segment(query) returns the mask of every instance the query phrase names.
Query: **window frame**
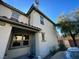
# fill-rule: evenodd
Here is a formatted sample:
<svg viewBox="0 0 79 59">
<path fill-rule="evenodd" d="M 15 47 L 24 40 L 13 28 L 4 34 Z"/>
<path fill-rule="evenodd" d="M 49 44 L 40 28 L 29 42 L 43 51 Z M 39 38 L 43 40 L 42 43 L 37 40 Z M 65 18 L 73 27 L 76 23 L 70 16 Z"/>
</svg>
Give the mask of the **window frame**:
<svg viewBox="0 0 79 59">
<path fill-rule="evenodd" d="M 44 25 L 44 17 L 40 15 L 40 24 Z"/>
<path fill-rule="evenodd" d="M 30 25 L 31 16 L 29 14 L 28 18 L 29 20 L 28 21 L 28 25 Z"/>
<path fill-rule="evenodd" d="M 20 14 L 18 12 L 14 11 L 12 11 L 11 19 L 15 21 L 18 21 Z"/>
<path fill-rule="evenodd" d="M 42 41 L 46 41 L 45 38 L 45 32 L 41 32 L 42 40 Z"/>
<path fill-rule="evenodd" d="M 12 39 L 12 41 L 10 49 L 16 49 L 20 48 L 29 47 L 30 45 L 30 35 L 28 34 L 16 33 L 14 33 Z M 21 34 L 22 36 L 22 40 L 20 41 L 20 45 L 18 46 L 13 47 L 13 39 L 14 35 L 18 34 L 16 35 Z M 25 35 L 29 35 L 29 39 L 27 40 L 23 40 L 23 36 Z M 28 45 L 23 45 L 23 41 L 28 41 Z"/>
</svg>

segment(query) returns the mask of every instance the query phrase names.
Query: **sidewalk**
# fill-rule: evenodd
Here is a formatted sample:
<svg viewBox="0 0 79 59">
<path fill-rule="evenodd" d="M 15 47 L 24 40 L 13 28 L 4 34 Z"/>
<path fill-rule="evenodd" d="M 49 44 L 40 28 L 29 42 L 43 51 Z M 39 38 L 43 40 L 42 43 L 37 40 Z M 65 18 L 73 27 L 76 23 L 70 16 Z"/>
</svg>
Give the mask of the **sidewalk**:
<svg viewBox="0 0 79 59">
<path fill-rule="evenodd" d="M 61 51 L 55 54 L 55 55 L 50 58 L 52 59 L 66 59 L 65 55 L 65 51 Z"/>
</svg>

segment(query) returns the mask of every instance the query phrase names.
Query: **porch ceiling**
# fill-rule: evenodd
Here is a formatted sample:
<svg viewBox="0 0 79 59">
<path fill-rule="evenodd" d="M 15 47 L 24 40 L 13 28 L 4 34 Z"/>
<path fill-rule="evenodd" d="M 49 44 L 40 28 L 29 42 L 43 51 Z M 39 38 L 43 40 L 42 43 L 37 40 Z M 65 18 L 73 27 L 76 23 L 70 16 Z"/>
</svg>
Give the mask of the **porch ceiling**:
<svg viewBox="0 0 79 59">
<path fill-rule="evenodd" d="M 37 27 L 30 25 L 18 22 L 14 21 L 4 17 L 0 16 L 0 21 L 2 21 L 8 23 L 12 25 L 12 27 L 18 28 L 31 31 L 36 32 L 40 31 L 41 29 Z"/>
</svg>

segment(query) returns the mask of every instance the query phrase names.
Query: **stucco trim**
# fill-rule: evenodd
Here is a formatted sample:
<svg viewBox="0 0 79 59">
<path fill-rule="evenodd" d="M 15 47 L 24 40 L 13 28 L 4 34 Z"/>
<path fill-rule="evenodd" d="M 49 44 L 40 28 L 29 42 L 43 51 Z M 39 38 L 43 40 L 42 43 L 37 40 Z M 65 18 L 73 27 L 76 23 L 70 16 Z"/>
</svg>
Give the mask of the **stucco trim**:
<svg viewBox="0 0 79 59">
<path fill-rule="evenodd" d="M 25 24 L 19 22 L 13 21 L 9 19 L 7 19 L 3 17 L 0 16 L 0 21 L 6 22 L 12 24 L 14 26 L 15 25 L 17 27 L 24 29 L 26 29 L 37 32 L 38 31 L 42 30 L 41 29 L 37 27 Z"/>
</svg>

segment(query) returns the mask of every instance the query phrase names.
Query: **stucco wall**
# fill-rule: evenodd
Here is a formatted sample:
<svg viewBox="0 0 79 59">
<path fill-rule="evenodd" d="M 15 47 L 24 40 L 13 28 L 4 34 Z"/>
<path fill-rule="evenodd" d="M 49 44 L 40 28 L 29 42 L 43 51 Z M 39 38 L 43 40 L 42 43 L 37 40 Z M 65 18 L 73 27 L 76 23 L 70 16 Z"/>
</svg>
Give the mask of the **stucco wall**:
<svg viewBox="0 0 79 59">
<path fill-rule="evenodd" d="M 12 27 L 8 24 L 4 25 L 6 26 L 0 26 L 0 59 L 3 59 L 6 49 L 9 38 L 11 31 Z"/>
<path fill-rule="evenodd" d="M 22 15 L 20 15 L 18 20 L 20 21 L 18 22 L 24 22 L 22 23 L 28 24 L 28 20 L 29 20 L 26 16 Z"/>
<path fill-rule="evenodd" d="M 11 18 L 12 12 L 12 10 L 0 4 L 0 16 L 7 16 L 5 17 Z M 19 17 L 18 21 L 21 22 L 28 24 L 28 20 L 29 20 L 27 17 L 19 13 Z"/>
<path fill-rule="evenodd" d="M 31 13 L 32 20 L 31 18 L 32 22 L 31 24 L 38 27 L 42 29 L 39 33 L 38 32 L 36 36 L 38 35 L 38 37 L 36 37 L 36 50 L 36 54 L 39 56 L 44 57 L 48 54 L 51 49 L 53 49 L 53 48 L 55 45 L 57 49 L 58 45 L 57 37 L 54 25 L 45 18 L 44 19 L 44 25 L 40 24 L 40 14 L 34 11 Z M 41 32 L 44 32 L 45 34 L 45 41 L 42 41 L 42 37 Z M 38 42 L 38 43 L 37 44 L 37 42 Z"/>
<path fill-rule="evenodd" d="M 53 46 L 57 46 L 58 45 L 58 42 L 57 42 L 56 32 L 54 27 L 53 24 L 51 23 L 48 20 L 44 18 L 44 22 L 45 24 L 43 25 L 40 24 L 40 14 L 34 11 L 31 14 L 30 16 L 32 17 L 30 18 L 31 21 L 30 22 L 31 25 L 41 28 L 42 30 L 39 33 L 36 33 L 36 54 L 37 54 L 37 56 L 45 57 L 49 53 L 50 49 L 52 49 Z M 5 7 L 3 5 L 0 5 L 0 16 L 7 16 L 8 18 L 10 18 L 12 14 L 12 12 L 11 9 L 9 9 L 9 8 Z M 27 19 L 28 20 L 29 19 L 22 15 L 19 16 L 19 19 L 18 18 L 19 22 L 23 22 L 26 23 L 27 22 L 28 23 Z M 45 32 L 45 41 L 42 41 L 42 35 L 41 35 L 41 32 Z M 5 34 L 3 31 L 7 31 L 9 33 L 11 29 L 10 28 L 8 29 L 5 26 L 4 28 L 6 28 L 7 30 L 2 30 L 2 31 L 0 31 L 2 33 L 3 32 L 3 34 Z M 9 35 L 8 36 L 7 35 L 5 35 L 7 38 Z M 4 36 L 0 34 L 0 36 Z M 5 37 L 2 38 L 5 39 Z M 3 29 L 1 28 L 1 29 Z M 8 40 L 8 38 L 7 39 Z M 8 31 L 7 30 L 8 30 Z M 6 34 L 7 34 L 7 33 Z"/>
<path fill-rule="evenodd" d="M 10 59 L 21 56 L 26 55 L 28 54 L 26 53 L 30 53 L 30 48 L 28 47 L 24 48 L 20 48 L 16 49 L 8 50 L 7 55 L 5 58 Z"/>
<path fill-rule="evenodd" d="M 12 27 L 8 24 L 6 26 L 2 27 L 0 27 L 0 59 L 2 59 L 5 53 L 5 52 L 9 38 Z M 11 58 L 20 56 L 26 54 L 30 51 L 30 47 L 28 47 L 24 48 L 16 49 L 8 50 L 6 58 L 9 58 L 7 57 Z M 9 18 L 10 19 L 12 14 L 12 10 L 0 4 L 0 16 L 5 16 Z M 28 18 L 25 16 L 21 14 L 19 14 L 19 20 L 18 18 L 19 22 L 24 22 L 22 23 L 28 24 Z M 4 43 L 5 43 L 5 44 L 4 45 Z"/>
<path fill-rule="evenodd" d="M 5 16 L 9 18 L 10 18 L 12 13 L 10 9 L 0 4 L 0 16 Z"/>
</svg>

